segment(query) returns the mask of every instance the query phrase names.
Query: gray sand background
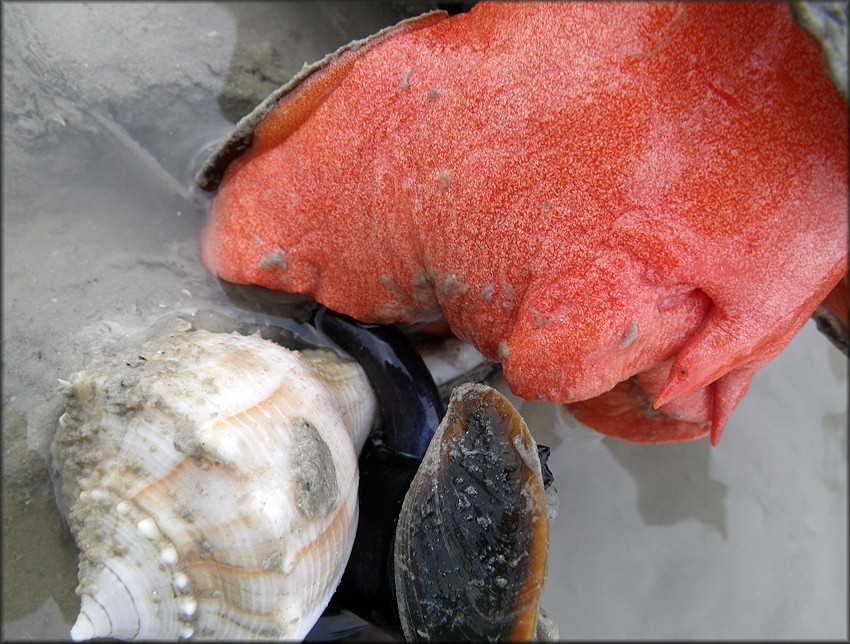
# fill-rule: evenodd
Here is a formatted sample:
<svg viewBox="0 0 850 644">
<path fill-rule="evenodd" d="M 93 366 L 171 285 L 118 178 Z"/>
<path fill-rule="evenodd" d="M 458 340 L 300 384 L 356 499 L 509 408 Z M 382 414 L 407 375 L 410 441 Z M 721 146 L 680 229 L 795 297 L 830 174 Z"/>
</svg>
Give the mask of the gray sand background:
<svg viewBox="0 0 850 644">
<path fill-rule="evenodd" d="M 76 552 L 56 509 L 45 460 L 61 405 L 58 381 L 88 363 L 107 346 L 148 330 L 165 315 L 206 309 L 240 317 L 199 262 L 197 242 L 207 205 L 190 194 L 191 178 L 207 151 L 237 119 L 302 67 L 344 44 L 430 7 L 427 3 L 7 3 L 3 3 L 3 443 L 2 635 L 8 639 L 65 639 L 76 614 Z M 809 322 L 782 355 L 755 376 L 750 392 L 734 413 L 717 448 L 707 442 L 645 447 L 603 437 L 580 426 L 556 405 L 516 401 L 538 441 L 554 448 L 550 464 L 560 496 L 560 514 L 551 529 L 549 575 L 544 606 L 566 639 L 657 638 L 847 638 L 847 361 Z"/>
</svg>

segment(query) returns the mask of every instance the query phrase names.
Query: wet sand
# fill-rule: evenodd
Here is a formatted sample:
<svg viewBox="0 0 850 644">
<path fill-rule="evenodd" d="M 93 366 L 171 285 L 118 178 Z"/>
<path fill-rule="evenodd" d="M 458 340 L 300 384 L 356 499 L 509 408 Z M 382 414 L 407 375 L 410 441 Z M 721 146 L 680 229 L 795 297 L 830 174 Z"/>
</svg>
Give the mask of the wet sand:
<svg viewBox="0 0 850 644">
<path fill-rule="evenodd" d="M 241 317 L 199 262 L 197 242 L 207 205 L 190 190 L 192 176 L 209 148 L 232 127 L 232 122 L 301 68 L 335 48 L 427 8 L 425 3 L 341 3 L 4 4 L 3 279 L 3 637 L 18 639 L 66 638 L 79 606 L 75 596 L 77 552 L 56 510 L 46 461 L 62 403 L 58 381 L 88 363 L 107 346 L 145 332 L 163 316 L 206 309 Z M 516 401 L 538 441 L 554 448 L 550 463 L 560 495 L 560 514 L 553 524 L 545 609 L 559 625 L 562 638 L 847 638 L 847 360 L 809 323 L 786 350 L 755 377 L 749 394 L 732 415 L 719 447 L 712 449 L 706 440 L 680 445 L 642 446 L 605 438 L 578 425 L 556 405 Z"/>
</svg>

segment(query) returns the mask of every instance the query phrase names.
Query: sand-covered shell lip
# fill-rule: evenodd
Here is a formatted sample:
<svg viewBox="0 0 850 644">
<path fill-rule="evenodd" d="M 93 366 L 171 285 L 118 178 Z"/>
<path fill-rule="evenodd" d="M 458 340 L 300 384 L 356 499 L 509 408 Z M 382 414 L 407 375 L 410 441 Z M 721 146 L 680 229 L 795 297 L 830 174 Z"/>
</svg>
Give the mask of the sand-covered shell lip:
<svg viewBox="0 0 850 644">
<path fill-rule="evenodd" d="M 328 350 L 291 351 L 261 337 L 197 330 L 169 334 L 107 358 L 64 380 L 66 404 L 52 448 L 53 465 L 62 479 L 62 497 L 70 508 L 69 525 L 80 550 L 79 583 L 82 610 L 71 632 L 72 639 L 111 637 L 120 639 L 243 638 L 302 639 L 321 614 L 344 569 L 357 524 L 357 453 L 375 421 L 376 401 L 364 373 L 356 363 Z"/>
<path fill-rule="evenodd" d="M 351 42 L 313 63 L 305 63 L 301 70 L 289 81 L 276 90 L 239 121 L 231 132 L 215 149 L 196 174 L 195 185 L 203 191 L 210 192 L 217 190 L 228 167 L 235 159 L 241 156 L 251 147 L 256 127 L 283 98 L 317 71 L 325 67 L 331 62 L 347 52 L 353 52 L 377 43 L 390 34 L 400 29 L 417 28 L 426 26 L 434 20 L 442 19 L 448 16 L 446 12 L 437 10 L 424 13 L 420 15 L 402 20 L 371 35 Z M 331 92 L 332 86 L 323 91 Z M 306 118 L 307 114 L 302 114 L 301 119 Z"/>
<path fill-rule="evenodd" d="M 847 48 L 848 7 L 846 2 L 824 2 L 798 1 L 790 4 L 792 15 L 797 24 L 817 40 L 821 48 L 825 71 L 846 102 L 848 101 L 848 83 Z"/>
</svg>

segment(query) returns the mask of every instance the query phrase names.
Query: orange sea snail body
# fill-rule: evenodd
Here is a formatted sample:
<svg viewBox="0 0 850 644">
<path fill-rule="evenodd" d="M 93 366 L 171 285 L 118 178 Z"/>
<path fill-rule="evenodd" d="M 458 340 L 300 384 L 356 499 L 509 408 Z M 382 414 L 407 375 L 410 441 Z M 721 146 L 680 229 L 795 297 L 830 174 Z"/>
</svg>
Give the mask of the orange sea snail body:
<svg viewBox="0 0 850 644">
<path fill-rule="evenodd" d="M 786 3 L 565 3 L 481 3 L 463 15 L 427 14 L 336 53 L 270 98 L 243 123 L 201 174 L 201 186 L 217 191 L 202 242 L 204 264 L 224 280 L 310 295 L 329 308 L 368 322 L 411 322 L 444 318 L 453 332 L 502 365 L 512 391 L 525 398 L 568 403 L 581 421 L 608 434 L 644 442 L 689 440 L 711 434 L 713 443 L 755 372 L 780 352 L 847 271 L 847 107 L 822 70 L 817 42 L 794 25 Z"/>
</svg>

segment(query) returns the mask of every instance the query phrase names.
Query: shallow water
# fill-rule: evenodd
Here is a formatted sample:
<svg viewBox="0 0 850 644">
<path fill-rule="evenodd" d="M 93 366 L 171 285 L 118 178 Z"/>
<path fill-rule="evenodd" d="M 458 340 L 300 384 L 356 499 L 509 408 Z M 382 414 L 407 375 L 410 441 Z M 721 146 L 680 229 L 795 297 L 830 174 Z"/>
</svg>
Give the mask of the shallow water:
<svg viewBox="0 0 850 644">
<path fill-rule="evenodd" d="M 206 206 L 188 190 L 193 173 L 208 147 L 229 130 L 232 121 L 302 67 L 352 39 L 371 33 L 423 8 L 422 4 L 337 3 L 133 4 L 3 3 L 3 126 L 3 636 L 7 638 L 65 638 L 76 613 L 76 550 L 59 520 L 44 462 L 61 405 L 57 381 L 83 366 L 106 345 L 142 331 L 172 312 L 211 309 L 241 317 L 198 260 L 197 240 Z M 680 445 L 642 446 L 603 437 L 578 425 L 556 405 L 517 402 L 539 442 L 552 446 L 551 466 L 560 496 L 560 514 L 553 524 L 545 609 L 559 625 L 562 638 L 847 638 L 847 360 L 809 323 L 777 359 L 757 374 L 714 450 L 706 440 Z"/>
</svg>

